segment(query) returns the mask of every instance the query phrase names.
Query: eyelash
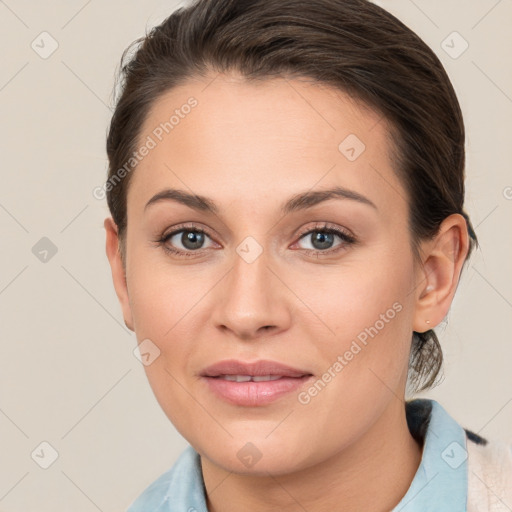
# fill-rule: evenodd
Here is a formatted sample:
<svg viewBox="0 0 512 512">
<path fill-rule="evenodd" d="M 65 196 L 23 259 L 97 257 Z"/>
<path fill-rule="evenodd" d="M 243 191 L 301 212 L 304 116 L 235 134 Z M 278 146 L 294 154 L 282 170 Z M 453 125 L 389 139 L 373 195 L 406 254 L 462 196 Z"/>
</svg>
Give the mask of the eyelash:
<svg viewBox="0 0 512 512">
<path fill-rule="evenodd" d="M 333 234 L 337 235 L 343 242 L 334 248 L 325 250 L 321 250 L 303 249 L 309 254 L 319 257 L 326 255 L 332 255 L 345 248 L 356 243 L 356 239 L 351 235 L 339 228 L 331 226 L 326 223 L 309 229 L 299 235 L 299 240 L 308 235 L 319 232 Z M 165 251 L 175 256 L 188 258 L 195 256 L 202 250 L 196 250 L 182 251 L 171 247 L 166 243 L 175 235 L 184 232 L 191 232 L 204 234 L 208 236 L 208 232 L 197 226 L 193 225 L 181 225 L 171 232 L 160 237 L 155 241 L 157 245 L 162 247 Z"/>
</svg>

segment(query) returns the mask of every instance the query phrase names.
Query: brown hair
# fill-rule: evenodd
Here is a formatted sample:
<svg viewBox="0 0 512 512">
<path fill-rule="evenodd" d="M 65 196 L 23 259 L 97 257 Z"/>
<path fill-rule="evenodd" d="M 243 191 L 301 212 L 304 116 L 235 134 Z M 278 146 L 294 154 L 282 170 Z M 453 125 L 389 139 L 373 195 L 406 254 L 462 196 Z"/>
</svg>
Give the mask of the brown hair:
<svg viewBox="0 0 512 512">
<path fill-rule="evenodd" d="M 469 256 L 477 240 L 468 217 L 463 210 L 464 195 L 465 133 L 461 110 L 452 85 L 441 63 L 434 53 L 417 35 L 391 14 L 366 0 L 195 0 L 188 6 L 177 10 L 147 34 L 133 42 L 121 57 L 120 92 L 107 137 L 109 168 L 107 203 L 118 229 L 123 260 L 127 219 L 126 197 L 131 175 L 136 166 L 131 157 L 136 151 L 140 129 L 151 107 L 166 92 L 192 78 L 203 77 L 210 72 L 238 71 L 248 80 L 263 80 L 275 77 L 301 77 L 338 88 L 382 115 L 391 127 L 390 137 L 396 172 L 408 193 L 411 240 L 415 256 L 421 240 L 435 236 L 442 221 L 451 214 L 458 213 L 466 217 L 470 238 Z M 417 392 L 432 387 L 442 367 L 442 351 L 435 332 L 430 330 L 424 333 L 413 332 L 409 369 L 409 381 Z"/>
</svg>

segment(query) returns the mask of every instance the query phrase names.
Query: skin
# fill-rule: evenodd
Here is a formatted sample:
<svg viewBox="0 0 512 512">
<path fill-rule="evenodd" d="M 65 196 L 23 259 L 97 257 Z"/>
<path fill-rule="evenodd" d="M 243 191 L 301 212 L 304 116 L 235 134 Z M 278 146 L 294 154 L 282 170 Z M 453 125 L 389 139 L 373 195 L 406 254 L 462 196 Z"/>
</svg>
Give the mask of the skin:
<svg viewBox="0 0 512 512">
<path fill-rule="evenodd" d="M 141 142 L 192 95 L 199 103 L 138 165 L 129 187 L 125 269 L 120 255 L 117 229 L 111 217 L 105 220 L 107 256 L 126 325 L 135 331 L 139 343 L 148 338 L 160 349 L 160 356 L 144 369 L 158 402 L 176 428 L 200 454 L 210 512 L 248 511 L 337 510 L 342 502 L 344 511 L 390 511 L 404 496 L 421 461 L 422 448 L 412 438 L 405 423 L 404 398 L 412 331 L 423 332 L 438 325 L 448 312 L 469 246 L 464 217 L 456 214 L 445 219 L 435 239 L 420 243 L 421 262 L 414 258 L 408 226 L 407 195 L 390 162 L 389 127 L 383 118 L 336 89 L 302 80 L 274 79 L 252 84 L 232 73 L 189 81 L 158 99 L 141 129 Z M 402 309 L 308 404 L 300 404 L 295 391 L 264 407 L 235 407 L 212 394 L 198 374 L 207 366 L 222 359 L 273 359 L 309 372 L 319 379 L 365 328 L 373 325 L 396 302 Z M 294 194 L 338 185 L 371 199 L 376 208 L 351 199 L 331 199 L 305 210 L 282 214 L 279 207 Z M 190 257 L 178 258 L 154 241 L 185 221 L 207 230 L 203 245 Z M 174 201 L 160 201 L 144 209 L 151 197 L 169 186 L 208 197 L 220 208 L 217 214 L 196 211 Z M 349 232 L 357 241 L 349 245 L 335 235 L 325 250 L 307 232 L 325 223 Z M 337 148 L 348 134 L 356 134 L 367 148 L 355 161 L 349 161 Z M 235 250 L 250 235 L 264 251 L 249 264 Z M 263 456 L 252 467 L 246 467 L 236 455 L 250 441 Z M 178 234 L 167 245 L 193 253 Z"/>
</svg>

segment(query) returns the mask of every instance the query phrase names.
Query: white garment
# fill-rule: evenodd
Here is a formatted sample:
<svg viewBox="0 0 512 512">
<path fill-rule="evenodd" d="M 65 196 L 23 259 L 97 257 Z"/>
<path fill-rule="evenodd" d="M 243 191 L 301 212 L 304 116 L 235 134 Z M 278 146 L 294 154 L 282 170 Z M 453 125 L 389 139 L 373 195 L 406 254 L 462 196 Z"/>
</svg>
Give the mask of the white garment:
<svg viewBox="0 0 512 512">
<path fill-rule="evenodd" d="M 500 441 L 489 440 L 487 445 L 477 444 L 468 439 L 467 444 L 468 460 L 468 495 L 467 512 L 512 512 L 512 445 L 508 445 Z"/>
</svg>

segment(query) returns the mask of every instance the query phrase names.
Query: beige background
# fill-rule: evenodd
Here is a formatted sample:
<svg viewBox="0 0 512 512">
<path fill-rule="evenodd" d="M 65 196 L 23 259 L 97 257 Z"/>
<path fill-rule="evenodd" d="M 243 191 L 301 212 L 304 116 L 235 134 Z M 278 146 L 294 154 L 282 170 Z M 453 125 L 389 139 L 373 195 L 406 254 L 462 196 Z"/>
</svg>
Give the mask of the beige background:
<svg viewBox="0 0 512 512">
<path fill-rule="evenodd" d="M 0 510 L 6 512 L 123 511 L 142 490 L 173 463 L 186 444 L 163 414 L 152 394 L 139 361 L 134 357 L 135 335 L 125 328 L 111 281 L 110 272 L 104 250 L 103 218 L 108 215 L 106 203 L 95 199 L 91 191 L 105 180 L 107 163 L 104 149 L 114 75 L 123 48 L 169 14 L 178 2 L 109 0 L 51 1 L 0 0 L 0 37 L 2 41 L 2 64 L 0 68 L 1 170 L 0 209 L 1 242 L 0 303 L 1 346 L 0 369 L 0 437 L 2 460 L 0 472 Z M 439 328 L 446 358 L 444 383 L 425 395 L 439 400 L 461 424 L 483 435 L 512 441 L 512 264 L 512 66 L 510 61 L 512 0 L 380 0 L 382 4 L 425 39 L 443 61 L 457 91 L 467 124 L 467 208 L 482 244 L 465 271 L 445 329 Z M 455 60 L 441 46 L 445 39 L 458 53 L 464 42 L 452 32 L 457 31 L 470 46 Z M 47 441 L 59 455 L 47 470 L 39 466 L 51 462 L 51 448 L 39 443 Z M 52 38 L 59 46 L 47 59 L 35 52 L 51 51 Z M 49 245 L 47 237 L 58 251 L 46 253 L 46 262 L 40 261 Z"/>
</svg>

